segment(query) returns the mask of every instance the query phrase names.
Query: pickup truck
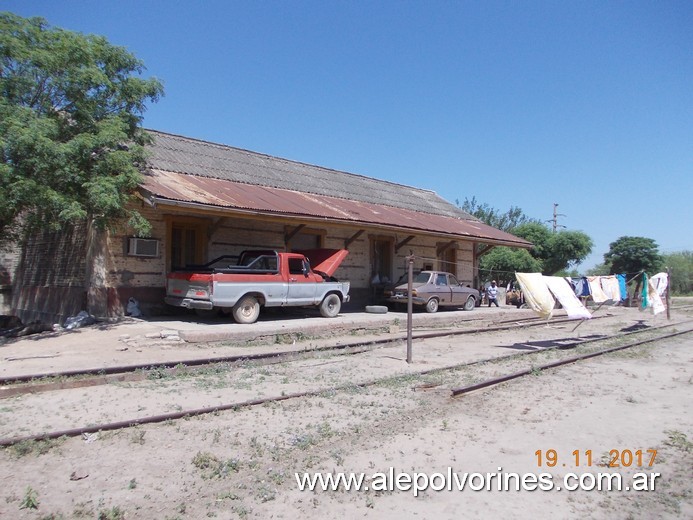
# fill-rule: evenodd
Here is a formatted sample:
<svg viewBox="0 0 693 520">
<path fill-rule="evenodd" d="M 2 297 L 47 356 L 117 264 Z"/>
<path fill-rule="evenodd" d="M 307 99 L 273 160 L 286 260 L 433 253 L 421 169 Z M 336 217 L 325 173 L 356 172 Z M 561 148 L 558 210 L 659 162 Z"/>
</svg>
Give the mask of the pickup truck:
<svg viewBox="0 0 693 520">
<path fill-rule="evenodd" d="M 316 249 L 292 253 L 269 251 L 245 251 L 239 256 L 221 256 L 204 265 L 191 265 L 167 274 L 165 302 L 169 305 L 197 310 L 199 314 L 230 311 L 235 321 L 244 324 L 254 323 L 258 318 L 261 307 L 304 306 L 317 306 L 324 317 L 336 317 L 340 311 L 342 303 L 349 301 L 350 282 L 341 282 L 333 278 L 333 274 L 347 255 L 347 250 Z M 232 259 L 237 259 L 237 263 L 228 263 Z"/>
</svg>

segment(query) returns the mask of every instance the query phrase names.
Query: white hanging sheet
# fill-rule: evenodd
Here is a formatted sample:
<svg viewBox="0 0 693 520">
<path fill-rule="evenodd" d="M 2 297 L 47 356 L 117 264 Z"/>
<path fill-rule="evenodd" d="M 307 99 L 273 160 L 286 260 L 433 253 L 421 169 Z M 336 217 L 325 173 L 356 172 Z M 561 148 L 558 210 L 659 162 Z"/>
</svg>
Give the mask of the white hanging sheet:
<svg viewBox="0 0 693 520">
<path fill-rule="evenodd" d="M 566 311 L 569 318 L 574 319 L 590 319 L 592 316 L 575 294 L 571 286 L 564 278 L 553 276 L 542 276 L 550 290 Z"/>
<path fill-rule="evenodd" d="M 664 297 L 666 289 L 668 285 L 668 273 L 660 272 L 650 278 L 649 279 L 656 291 L 660 297 Z"/>
<path fill-rule="evenodd" d="M 542 317 L 547 319 L 551 317 L 555 302 L 553 297 L 541 273 L 515 273 L 524 295 L 525 303 Z"/>
<path fill-rule="evenodd" d="M 596 303 L 603 303 L 609 300 L 609 298 L 604 292 L 601 287 L 600 277 L 596 276 L 594 277 L 587 277 L 588 282 L 592 299 Z"/>
</svg>

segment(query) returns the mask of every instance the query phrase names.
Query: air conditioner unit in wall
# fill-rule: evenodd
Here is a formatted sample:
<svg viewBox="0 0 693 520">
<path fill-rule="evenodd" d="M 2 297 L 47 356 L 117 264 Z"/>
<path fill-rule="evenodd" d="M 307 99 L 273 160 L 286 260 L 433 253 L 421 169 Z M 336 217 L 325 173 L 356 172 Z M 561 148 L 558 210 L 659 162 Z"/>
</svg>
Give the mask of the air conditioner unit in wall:
<svg viewBox="0 0 693 520">
<path fill-rule="evenodd" d="M 128 256 L 151 257 L 159 257 L 159 239 L 147 239 L 131 237 L 128 242 Z"/>
</svg>

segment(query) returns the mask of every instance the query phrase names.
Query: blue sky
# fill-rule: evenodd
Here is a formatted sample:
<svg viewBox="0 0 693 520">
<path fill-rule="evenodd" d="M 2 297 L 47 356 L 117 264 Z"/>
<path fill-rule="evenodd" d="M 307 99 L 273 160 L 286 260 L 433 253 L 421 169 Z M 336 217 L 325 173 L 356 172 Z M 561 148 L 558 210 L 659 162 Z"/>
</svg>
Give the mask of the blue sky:
<svg viewBox="0 0 693 520">
<path fill-rule="evenodd" d="M 595 242 L 594 252 L 580 267 L 581 271 L 601 261 L 611 242 L 624 235 L 654 238 L 663 253 L 693 249 L 693 1 L 503 1 L 188 1 L 0 1 L 0 8 L 24 16 L 42 16 L 52 25 L 85 33 L 101 34 L 144 60 L 148 75 L 162 79 L 167 95 L 145 113 L 146 127 L 428 189 L 451 201 L 474 197 L 502 211 L 518 205 L 529 216 L 548 221 L 557 202 L 560 225 L 589 234 Z"/>
</svg>

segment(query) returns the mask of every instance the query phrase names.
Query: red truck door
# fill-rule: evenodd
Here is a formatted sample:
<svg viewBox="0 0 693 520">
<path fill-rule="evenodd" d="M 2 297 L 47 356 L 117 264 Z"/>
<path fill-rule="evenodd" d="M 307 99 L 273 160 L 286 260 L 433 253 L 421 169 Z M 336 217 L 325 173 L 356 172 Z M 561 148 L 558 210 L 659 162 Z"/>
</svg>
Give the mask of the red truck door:
<svg viewBox="0 0 693 520">
<path fill-rule="evenodd" d="M 309 265 L 302 256 L 287 257 L 288 277 L 288 290 L 287 297 L 290 302 L 297 304 L 310 304 L 314 303 L 317 291 L 317 283 L 320 278 L 310 271 Z"/>
</svg>

